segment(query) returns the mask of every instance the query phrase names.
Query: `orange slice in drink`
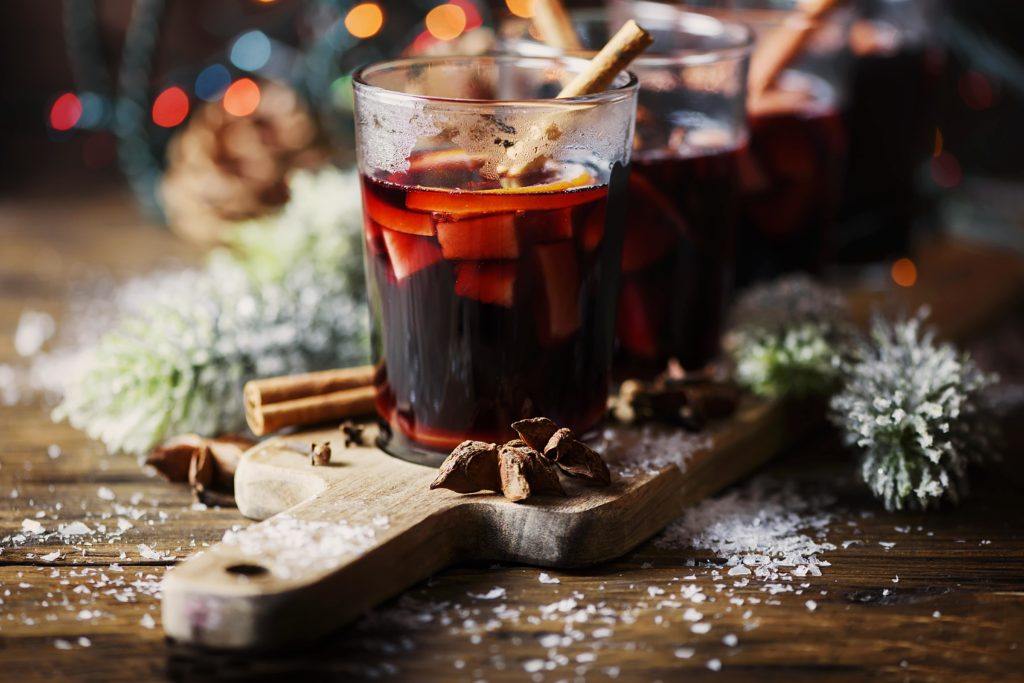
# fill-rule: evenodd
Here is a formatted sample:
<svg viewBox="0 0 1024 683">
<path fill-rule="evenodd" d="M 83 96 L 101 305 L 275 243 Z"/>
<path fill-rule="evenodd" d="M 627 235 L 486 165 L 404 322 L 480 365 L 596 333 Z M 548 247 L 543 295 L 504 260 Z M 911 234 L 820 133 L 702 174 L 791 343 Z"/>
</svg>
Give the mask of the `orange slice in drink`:
<svg viewBox="0 0 1024 683">
<path fill-rule="evenodd" d="M 456 216 L 470 214 L 495 213 L 518 211 L 549 210 L 569 207 L 593 201 L 606 195 L 608 189 L 601 187 L 587 188 L 594 181 L 589 174 L 585 173 L 570 180 L 518 188 L 501 188 L 477 191 L 439 190 L 411 190 L 406 196 L 406 207 L 418 211 L 443 213 Z"/>
<path fill-rule="evenodd" d="M 557 243 L 537 245 L 536 254 L 543 294 L 541 307 L 538 313 L 538 335 L 544 343 L 551 344 L 566 340 L 579 329 L 581 322 L 579 306 L 580 274 L 574 246 L 569 242 L 562 241 Z"/>
<path fill-rule="evenodd" d="M 386 229 L 382 229 L 383 238 L 396 279 L 400 281 L 423 269 L 429 267 L 442 259 L 441 251 L 432 240 Z"/>
</svg>

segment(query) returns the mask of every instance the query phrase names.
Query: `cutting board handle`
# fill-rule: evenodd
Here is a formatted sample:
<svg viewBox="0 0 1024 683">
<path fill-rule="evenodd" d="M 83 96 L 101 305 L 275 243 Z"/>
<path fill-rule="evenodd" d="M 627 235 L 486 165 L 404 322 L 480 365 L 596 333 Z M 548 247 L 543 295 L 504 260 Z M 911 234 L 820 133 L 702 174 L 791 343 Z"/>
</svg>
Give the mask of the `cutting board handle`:
<svg viewBox="0 0 1024 683">
<path fill-rule="evenodd" d="M 344 484 L 329 484 L 323 492 L 273 518 L 226 537 L 224 541 L 168 572 L 163 585 L 162 615 L 165 632 L 177 640 L 206 647 L 237 649 L 273 647 L 318 637 L 451 564 L 460 551 L 460 541 L 452 531 L 474 524 L 451 497 L 430 496 L 392 508 L 393 515 L 381 515 L 382 503 L 332 494 L 330 489 Z"/>
</svg>

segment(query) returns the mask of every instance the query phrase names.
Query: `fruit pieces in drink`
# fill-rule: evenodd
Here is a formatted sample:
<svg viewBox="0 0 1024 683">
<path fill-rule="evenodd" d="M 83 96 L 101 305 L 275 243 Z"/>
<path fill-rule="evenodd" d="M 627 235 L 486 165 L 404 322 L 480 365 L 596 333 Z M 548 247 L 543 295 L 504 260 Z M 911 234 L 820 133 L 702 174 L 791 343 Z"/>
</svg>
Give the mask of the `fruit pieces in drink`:
<svg viewBox="0 0 1024 683">
<path fill-rule="evenodd" d="M 374 310 L 374 349 L 382 368 L 378 384 L 378 410 L 397 443 L 413 449 L 448 450 L 467 438 L 499 442 L 509 437 L 507 426 L 517 419 L 543 412 L 581 432 L 589 428 L 603 415 L 612 339 L 600 326 L 607 323 L 614 301 L 614 280 L 598 274 L 619 258 L 607 252 L 605 219 L 609 188 L 594 184 L 590 174 L 576 170 L 525 179 L 526 187 L 509 188 L 465 170 L 473 165 L 451 156 L 442 159 L 446 169 L 436 170 L 417 157 L 407 174 L 363 179 L 366 202 L 367 278 Z M 413 182 L 423 178 L 455 177 L 474 190 L 430 188 Z M 430 220 L 434 231 L 430 236 L 402 231 Z M 400 224 L 383 224 L 395 215 L 403 216 Z"/>
</svg>

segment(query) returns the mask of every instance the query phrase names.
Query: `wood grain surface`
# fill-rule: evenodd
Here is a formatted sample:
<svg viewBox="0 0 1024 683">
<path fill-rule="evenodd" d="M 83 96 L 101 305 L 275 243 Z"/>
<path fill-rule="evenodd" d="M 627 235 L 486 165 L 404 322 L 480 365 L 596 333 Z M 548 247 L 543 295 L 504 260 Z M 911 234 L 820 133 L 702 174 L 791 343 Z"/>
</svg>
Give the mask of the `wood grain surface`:
<svg viewBox="0 0 1024 683">
<path fill-rule="evenodd" d="M 160 630 L 158 596 L 144 589 L 179 560 L 248 522 L 235 510 L 195 509 L 185 488 L 161 481 L 130 458 L 113 456 L 66 425 L 52 425 L 42 404 L 0 407 L 0 539 L 40 512 L 47 527 L 78 520 L 93 525 L 129 506 L 143 513 L 118 541 L 67 546 L 56 541 L 4 547 L 0 561 L 0 680 L 188 681 L 225 680 L 592 680 L 665 681 L 682 680 L 861 681 L 865 680 L 960 681 L 1021 680 L 1024 643 L 1024 472 L 1019 455 L 1024 444 L 1024 412 L 1007 415 L 1008 456 L 1000 467 L 976 476 L 973 495 L 959 508 L 929 514 L 884 512 L 857 481 L 850 460 L 827 431 L 816 432 L 762 471 L 764 477 L 792 480 L 801 490 L 833 496 L 827 538 L 840 547 L 823 555 L 831 563 L 802 595 L 767 595 L 756 581 L 734 591 L 743 608 L 720 597 L 699 606 L 712 628 L 705 635 L 692 632 L 682 609 L 659 609 L 647 591 L 694 573 L 694 584 L 714 598 L 721 559 L 708 552 L 645 544 L 620 559 L 587 569 L 547 572 L 560 583 L 541 583 L 537 567 L 487 563 L 446 570 L 344 630 L 261 656 L 210 653 L 171 645 Z M 60 314 L 68 301 L 70 279 L 104 272 L 120 277 L 195 256 L 167 235 L 141 227 L 126 197 L 95 194 L 79 199 L 0 202 L 0 363 L 19 364 L 10 337 L 25 307 Z M 1015 387 L 1024 382 L 1024 310 L 986 333 L 974 351 Z M 600 619 L 582 625 L 586 638 L 552 649 L 551 637 L 564 635 L 564 623 L 545 619 L 546 607 L 568 598 L 631 616 L 603 633 Z M 93 588 L 103 573 L 142 587 L 131 600 Z M 496 603 L 480 597 L 495 587 L 505 588 L 504 606 L 521 611 L 521 619 L 492 622 Z M 563 657 L 550 669 L 530 672 L 554 650 Z M 52 563 L 39 557 L 56 549 L 66 554 Z M 157 551 L 166 559 L 146 559 L 141 545 Z M 727 633 L 739 636 L 735 647 L 722 642 Z M 423 613 L 431 616 L 421 622 L 400 616 Z M 98 496 L 101 487 L 114 493 L 113 501 Z M 707 667 L 715 659 L 722 664 L 718 673 Z M 812 591 L 816 609 L 805 606 Z"/>
</svg>

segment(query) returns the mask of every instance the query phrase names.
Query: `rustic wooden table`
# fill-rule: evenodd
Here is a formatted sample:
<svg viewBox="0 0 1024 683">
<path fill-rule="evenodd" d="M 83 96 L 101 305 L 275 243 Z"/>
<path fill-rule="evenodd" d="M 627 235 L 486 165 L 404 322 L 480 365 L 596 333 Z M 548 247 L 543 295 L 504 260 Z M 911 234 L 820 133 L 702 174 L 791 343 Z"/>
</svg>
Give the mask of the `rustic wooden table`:
<svg viewBox="0 0 1024 683">
<path fill-rule="evenodd" d="M 479 566 L 448 570 L 329 639 L 290 651 L 258 655 L 196 653 L 165 641 L 159 625 L 159 580 L 175 562 L 247 522 L 234 510 L 195 507 L 187 490 L 154 477 L 129 457 L 106 455 L 101 447 L 67 426 L 52 424 L 42 404 L 0 406 L 0 540 L 0 628 L 0 680 L 175 680 L 276 678 L 434 680 L 678 680 L 682 679 L 859 680 L 872 676 L 903 680 L 1024 680 L 1024 471 L 1019 456 L 1024 439 L 1020 408 L 1008 418 L 1009 459 L 976 479 L 974 496 L 958 509 L 926 514 L 889 514 L 867 496 L 834 438 L 824 429 L 765 469 L 757 481 L 790 479 L 799 494 L 783 498 L 797 525 L 821 522 L 823 541 L 837 546 L 819 555 L 831 565 L 790 581 L 735 580 L 711 551 L 646 544 L 617 562 L 585 570 L 546 572 L 523 566 Z M 102 195 L 80 200 L 25 199 L 0 203 L 0 364 L 20 365 L 11 337 L 24 308 L 61 315 L 75 284 L 101 273 L 119 277 L 198 256 L 163 232 L 145 228 L 125 195 Z M 1014 315 L 988 335 L 979 352 L 1011 382 L 1024 381 L 1022 316 Z M 54 530 L 79 521 L 94 533 L 64 543 Z M 28 519 L 42 524 L 47 534 L 12 542 Z"/>
</svg>

